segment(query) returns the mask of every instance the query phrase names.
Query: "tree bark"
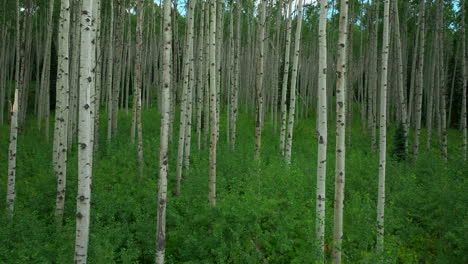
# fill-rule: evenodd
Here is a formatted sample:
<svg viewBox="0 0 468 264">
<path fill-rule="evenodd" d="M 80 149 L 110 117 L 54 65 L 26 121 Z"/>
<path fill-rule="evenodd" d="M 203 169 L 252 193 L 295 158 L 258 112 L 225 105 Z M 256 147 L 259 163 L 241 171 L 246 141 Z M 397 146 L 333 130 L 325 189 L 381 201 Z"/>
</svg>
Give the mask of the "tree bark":
<svg viewBox="0 0 468 264">
<path fill-rule="evenodd" d="M 281 115 L 280 138 L 280 151 L 281 155 L 284 155 L 285 146 L 286 138 L 286 130 L 287 108 L 286 104 L 287 96 L 287 91 L 289 76 L 290 52 L 291 34 L 292 20 L 291 16 L 292 8 L 292 0 L 289 0 L 287 17 L 286 34 L 285 60 L 283 73 L 283 77 L 281 97 Z"/>
<path fill-rule="evenodd" d="M 69 40 L 70 18 L 70 5 L 69 0 L 61 0 L 61 4 L 59 26 L 59 34 L 58 38 L 59 42 L 58 59 L 58 65 L 56 89 L 56 100 L 54 146 L 53 160 L 55 173 L 57 180 L 56 207 L 55 212 L 56 222 L 60 227 L 62 223 L 65 200 L 67 165 L 67 154 L 68 150 L 67 145 L 67 138 L 69 118 L 69 110 L 68 106 L 69 100 Z"/>
<path fill-rule="evenodd" d="M 384 240 L 384 219 L 385 197 L 386 150 L 387 101 L 387 87 L 389 46 L 389 20 L 390 0 L 384 0 L 384 13 L 383 32 L 382 55 L 381 76 L 380 99 L 380 104 L 379 145 L 379 176 L 378 191 L 377 214 L 377 250 L 379 254 L 383 254 Z"/>
<path fill-rule="evenodd" d="M 346 86 L 345 79 L 347 68 L 346 64 L 347 60 L 347 52 L 348 16 L 348 0 L 341 0 L 340 5 L 339 35 L 338 46 L 338 57 L 336 69 L 337 80 L 336 93 L 336 153 L 335 176 L 335 190 L 334 213 L 333 251 L 333 260 L 335 264 L 341 264 L 342 248 L 343 226 L 344 189 L 345 185 L 345 135 L 346 113 Z"/>
<path fill-rule="evenodd" d="M 417 157 L 419 153 L 419 144 L 421 125 L 422 107 L 423 85 L 424 50 L 425 48 L 425 10 L 424 1 L 421 1 L 420 8 L 420 41 L 419 58 L 418 81 L 416 89 L 416 105 L 415 124 L 416 122 L 415 131 L 414 147 L 413 152 L 415 157 Z"/>
<path fill-rule="evenodd" d="M 298 69 L 298 65 L 300 50 L 300 45 L 302 18 L 303 0 L 299 0 L 298 3 L 297 24 L 296 28 L 295 41 L 295 45 L 293 61 L 291 80 L 290 95 L 290 105 L 289 113 L 287 131 L 286 141 L 285 158 L 287 164 L 291 163 L 292 142 L 293 136 L 294 122 L 295 118 L 296 98 L 297 75 Z"/>
<path fill-rule="evenodd" d="M 318 127 L 316 131 L 317 135 L 318 145 L 317 170 L 316 204 L 316 237 L 319 248 L 319 255 L 320 263 L 324 263 L 325 259 L 325 200 L 326 178 L 327 146 L 328 137 L 327 118 L 327 42 L 326 33 L 328 6 L 327 0 L 320 0 L 320 7 L 319 34 L 319 62 L 318 73 L 317 116 L 318 120 L 317 121 Z"/>
<path fill-rule="evenodd" d="M 91 201 L 91 187 L 93 160 L 93 146 L 94 118 L 93 107 L 95 80 L 95 47 L 96 27 L 95 20 L 98 15 L 96 11 L 95 1 L 91 0 L 83 0 L 80 8 L 81 42 L 80 48 L 79 95 L 79 103 L 78 107 L 79 113 L 78 146 L 78 183 L 76 223 L 75 256 L 75 263 L 87 263 L 87 256 L 89 236 L 90 213 Z"/>
</svg>

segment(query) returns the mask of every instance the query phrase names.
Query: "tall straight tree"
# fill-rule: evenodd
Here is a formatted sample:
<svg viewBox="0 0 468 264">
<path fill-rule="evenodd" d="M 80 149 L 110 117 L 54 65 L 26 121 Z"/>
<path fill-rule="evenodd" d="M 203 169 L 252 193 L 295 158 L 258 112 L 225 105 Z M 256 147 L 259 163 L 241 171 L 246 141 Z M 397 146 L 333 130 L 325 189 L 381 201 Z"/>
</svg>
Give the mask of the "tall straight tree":
<svg viewBox="0 0 468 264">
<path fill-rule="evenodd" d="M 107 86 L 107 142 L 109 145 L 111 140 L 112 134 L 112 124 L 113 116 L 112 118 L 113 110 L 112 112 L 113 106 L 113 77 L 114 55 L 114 25 L 114 1 L 110 1 L 110 9 L 109 7 L 110 15 L 109 34 L 108 41 L 109 39 L 108 45 L 109 43 L 108 49 L 107 74 L 107 78 L 106 82 Z"/>
<path fill-rule="evenodd" d="M 338 44 L 338 56 L 336 68 L 337 81 L 336 92 L 336 152 L 335 175 L 335 190 L 334 213 L 333 251 L 333 260 L 335 264 L 341 264 L 342 248 L 343 226 L 344 189 L 345 185 L 345 141 L 346 107 L 346 83 L 345 83 L 347 67 L 347 52 L 348 16 L 348 0 L 341 0 L 340 5 L 339 35 Z"/>
<path fill-rule="evenodd" d="M 231 132 L 231 137 L 230 141 L 231 145 L 231 151 L 235 151 L 236 134 L 238 107 L 239 82 L 240 78 L 240 59 L 241 51 L 240 53 L 241 32 L 240 28 L 241 24 L 241 8 L 242 8 L 240 0 L 238 0 L 236 8 L 235 8 L 237 16 L 236 21 L 236 30 L 234 43 L 235 47 L 234 60 L 234 80 L 232 93 L 231 110 L 231 115 L 230 119 L 231 125 L 230 124 Z"/>
<path fill-rule="evenodd" d="M 419 62 L 418 77 L 416 91 L 416 96 L 415 101 L 416 99 L 415 126 L 415 136 L 413 149 L 413 153 L 416 158 L 419 153 L 419 145 L 421 125 L 422 110 L 423 84 L 424 57 L 425 41 L 425 6 L 424 1 L 421 1 L 420 6 L 420 33 L 419 31 L 420 37 Z"/>
<path fill-rule="evenodd" d="M 444 0 L 438 0 L 437 9 L 437 22 L 438 26 L 437 30 L 439 37 L 438 36 L 439 45 L 440 49 L 438 49 L 439 54 L 438 59 L 439 57 L 440 73 L 439 77 L 440 83 L 440 87 L 437 88 L 440 90 L 440 110 L 439 108 L 441 119 L 442 149 L 442 158 L 446 161 L 448 157 L 447 148 L 448 141 L 447 132 L 447 118 L 446 99 L 447 97 L 445 65 L 444 58 L 444 53 L 443 49 L 444 45 L 444 31 L 443 27 L 444 5 Z"/>
<path fill-rule="evenodd" d="M 316 130 L 317 132 L 318 148 L 317 165 L 316 210 L 316 238 L 318 242 L 320 255 L 319 254 L 320 263 L 324 263 L 325 259 L 325 245 L 324 241 L 325 231 L 325 210 L 326 168 L 327 156 L 326 158 L 327 148 L 328 131 L 327 128 L 327 37 L 327 24 L 328 4 L 327 0 L 320 0 L 320 7 L 319 34 L 319 56 L 318 79 L 317 110 L 318 126 Z"/>
<path fill-rule="evenodd" d="M 170 117 L 170 93 L 172 69 L 172 36 L 171 13 L 171 0 L 164 0 L 163 5 L 163 64 L 161 96 L 162 96 L 160 112 L 161 112 L 160 148 L 159 161 L 158 201 L 157 223 L 156 246 L 156 256 L 155 258 L 156 264 L 163 264 L 165 260 L 166 230 L 166 210 L 167 188 L 168 160 L 169 123 Z"/>
<path fill-rule="evenodd" d="M 217 91 L 216 78 L 216 8 L 216 0 L 210 0 L 209 40 L 210 41 L 209 50 L 209 95 L 210 99 L 209 103 L 210 111 L 210 129 L 211 127 L 210 136 L 209 171 L 209 189 L 208 198 L 209 204 L 213 206 L 216 205 L 216 158 L 217 136 L 217 119 L 216 111 L 217 105 L 217 100 L 216 95 Z"/>
<path fill-rule="evenodd" d="M 81 21 L 80 23 L 81 31 L 79 86 L 79 102 L 78 106 L 79 116 L 78 143 L 78 185 L 77 202 L 75 252 L 75 263 L 87 263 L 87 256 L 89 236 L 90 213 L 91 201 L 91 185 L 93 161 L 94 115 L 93 111 L 95 80 L 95 49 L 96 27 L 95 21 L 97 14 L 95 0 L 82 0 L 81 11 Z"/>
<path fill-rule="evenodd" d="M 196 3 L 196 0 L 189 0 L 189 8 L 187 11 L 187 34 L 185 48 L 185 55 L 183 58 L 183 84 L 181 108 L 180 119 L 179 134 L 178 149 L 176 173 L 176 180 L 175 195 L 180 195 L 180 187 L 182 176 L 182 170 L 184 155 L 185 144 L 187 128 L 188 123 L 191 118 L 189 111 L 189 104 L 191 104 L 192 98 L 191 89 L 193 86 L 193 82 L 189 83 L 190 79 L 190 75 L 193 70 L 191 68 L 193 60 L 193 41 L 194 19 L 194 11 Z"/>
<path fill-rule="evenodd" d="M 257 43 L 258 47 L 257 54 L 256 85 L 255 83 L 256 93 L 256 109 L 255 132 L 255 158 L 259 158 L 261 149 L 261 140 L 263 121 L 263 95 L 264 65 L 265 36 L 266 5 L 267 0 L 261 0 L 259 8 L 260 8 L 259 26 L 258 33 L 258 38 Z"/>
<path fill-rule="evenodd" d="M 63 213 L 65 201 L 67 162 L 67 154 L 68 150 L 67 145 L 67 137 L 69 117 L 69 110 L 68 106 L 69 98 L 69 39 L 70 17 L 70 5 L 69 0 L 61 0 L 58 40 L 59 42 L 58 49 L 58 65 L 56 89 L 56 99 L 55 122 L 54 136 L 53 157 L 54 170 L 57 181 L 56 206 L 55 213 L 58 226 L 62 224 Z"/>
<path fill-rule="evenodd" d="M 394 27 L 395 35 L 395 39 L 397 51 L 396 52 L 398 67 L 398 90 L 400 107 L 401 123 L 403 124 L 405 145 L 405 152 L 408 152 L 408 127 L 407 115 L 406 96 L 406 92 L 404 82 L 404 77 L 403 58 L 402 47 L 400 33 L 399 15 L 398 4 L 398 0 L 394 0 L 394 4 L 393 8 L 394 12 L 395 29 Z"/>
<path fill-rule="evenodd" d="M 297 23 L 295 35 L 295 42 L 293 62 L 291 79 L 289 113 L 286 139 L 285 158 L 286 161 L 289 165 L 291 162 L 291 158 L 292 144 L 294 125 L 295 114 L 296 102 L 296 89 L 297 81 L 298 67 L 300 50 L 300 46 L 302 23 L 302 18 L 303 0 L 299 0 L 297 10 Z"/>
<path fill-rule="evenodd" d="M 386 144 L 387 106 L 387 89 L 388 67 L 389 45 L 389 18 L 390 0 L 384 0 L 384 10 L 383 31 L 382 54 L 381 77 L 380 98 L 380 102 L 379 145 L 379 175 L 378 192 L 377 215 L 377 249 L 380 254 L 383 252 L 384 235 L 384 219 L 385 197 L 386 148 Z"/>
<path fill-rule="evenodd" d="M 19 94 L 20 89 L 21 85 L 21 77 L 20 73 L 22 58 L 21 40 L 21 24 L 20 7 L 19 0 L 16 0 L 16 33 L 15 50 L 16 54 L 15 59 L 15 88 L 13 105 L 11 108 L 10 131 L 10 135 L 8 157 L 8 179 L 7 188 L 6 207 L 8 211 L 9 216 L 12 217 L 13 215 L 15 198 L 16 196 L 15 188 L 16 180 L 16 164 L 17 146 L 18 126 Z"/>
<path fill-rule="evenodd" d="M 143 146 L 142 123 L 142 100 L 141 96 L 142 76 L 141 70 L 142 66 L 142 55 L 143 33 L 144 11 L 144 0 L 138 0 L 137 5 L 138 18 L 136 32 L 136 54 L 135 67 L 134 90 L 135 104 L 133 107 L 133 113 L 136 125 L 136 128 L 138 136 L 138 155 L 139 177 L 142 178 L 143 176 Z M 134 133 L 135 129 L 132 129 L 132 133 Z"/>
<path fill-rule="evenodd" d="M 285 144 L 286 140 L 286 131 L 287 111 L 287 107 L 286 103 L 287 97 L 287 90 L 289 74 L 290 54 L 291 33 L 292 21 L 291 14 L 292 4 L 292 0 L 289 0 L 287 15 L 286 20 L 287 20 L 286 31 L 286 41 L 285 54 L 284 65 L 282 86 L 281 95 L 281 110 L 280 141 L 280 149 L 281 155 L 284 155 Z"/>
</svg>

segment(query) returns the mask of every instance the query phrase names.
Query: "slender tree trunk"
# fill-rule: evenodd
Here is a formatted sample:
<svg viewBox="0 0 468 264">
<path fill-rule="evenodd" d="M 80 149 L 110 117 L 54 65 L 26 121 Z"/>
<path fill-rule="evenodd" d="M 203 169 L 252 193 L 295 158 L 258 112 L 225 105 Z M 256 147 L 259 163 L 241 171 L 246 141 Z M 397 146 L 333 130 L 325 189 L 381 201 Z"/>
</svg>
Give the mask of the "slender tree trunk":
<svg viewBox="0 0 468 264">
<path fill-rule="evenodd" d="M 348 28 L 347 24 L 348 20 L 348 0 L 341 0 L 340 5 L 339 35 L 338 46 L 338 59 L 336 69 L 337 78 L 336 95 L 336 153 L 335 176 L 335 190 L 334 213 L 333 251 L 333 260 L 335 264 L 341 264 L 343 227 L 344 188 L 345 186 L 345 135 L 346 113 L 346 86 L 345 79 L 347 68 L 346 64 L 347 60 L 347 33 Z"/>
<path fill-rule="evenodd" d="M 241 33 L 240 29 L 241 23 L 241 10 L 242 8 L 240 0 L 238 0 L 236 10 L 237 17 L 236 22 L 236 33 L 234 43 L 235 43 L 234 64 L 234 80 L 232 93 L 231 112 L 231 120 L 230 118 L 231 126 L 231 138 L 230 140 L 231 146 L 232 153 L 235 149 L 237 123 L 238 109 L 238 104 L 240 72 L 240 58 L 241 54 L 240 49 Z"/>
<path fill-rule="evenodd" d="M 295 47 L 293 61 L 290 92 L 290 104 L 287 132 L 286 140 L 285 159 L 288 164 L 292 163 L 291 162 L 291 158 L 292 144 L 294 124 L 296 103 L 296 90 L 297 80 L 298 64 L 300 49 L 301 32 L 302 18 L 303 0 L 298 0 L 298 10 L 296 31 L 295 38 Z"/>
<path fill-rule="evenodd" d="M 161 121 L 160 146 L 159 161 L 158 201 L 157 223 L 156 246 L 156 264 L 164 264 L 166 239 L 166 210 L 167 188 L 168 160 L 169 121 L 170 119 L 170 93 L 172 69 L 172 65 L 171 61 L 172 57 L 172 40 L 171 17 L 171 0 L 164 0 L 163 5 L 163 67 L 162 80 Z"/>
<path fill-rule="evenodd" d="M 265 29 L 266 7 L 266 0 L 261 0 L 260 7 L 259 5 L 260 11 L 258 35 L 257 63 L 256 82 L 255 86 L 256 88 L 256 110 L 255 133 L 255 158 L 259 159 L 261 148 L 261 139 L 263 123 L 263 97 L 264 65 L 265 36 Z"/>
<path fill-rule="evenodd" d="M 42 122 L 46 117 L 49 110 L 49 104 L 47 103 L 49 94 L 48 92 L 50 88 L 49 86 L 50 82 L 50 68 L 51 52 L 51 48 L 53 25 L 53 20 L 54 4 L 55 0 L 50 0 L 49 5 L 47 21 L 46 42 L 44 49 L 44 58 L 43 62 L 41 78 L 40 99 L 38 121 L 38 127 L 40 131 Z M 46 139 L 48 139 L 48 128 L 49 124 L 45 122 L 46 135 Z"/>
<path fill-rule="evenodd" d="M 211 128 L 210 143 L 209 170 L 209 189 L 208 200 L 210 205 L 215 206 L 216 204 L 216 158 L 217 136 L 217 130 L 216 123 L 217 125 L 216 104 L 217 106 L 216 99 L 217 88 L 216 81 L 216 13 L 216 0 L 210 0 L 210 35 L 209 56 L 210 96 L 210 118 L 211 116 L 210 124 Z"/>
<path fill-rule="evenodd" d="M 413 151 L 416 158 L 419 153 L 419 144 L 421 125 L 422 108 L 423 86 L 423 75 L 424 59 L 425 37 L 425 10 L 424 1 L 421 1 L 420 8 L 420 39 L 419 60 L 418 79 L 418 83 L 416 89 L 416 108 L 415 121 L 416 125 L 415 130 L 415 134 L 414 147 Z"/>
<path fill-rule="evenodd" d="M 379 176 L 378 191 L 377 214 L 377 250 L 379 254 L 383 254 L 384 238 L 384 219 L 385 197 L 386 150 L 387 101 L 387 85 L 388 67 L 389 45 L 389 22 L 390 22 L 389 18 L 390 0 L 384 0 L 384 13 L 383 32 L 382 55 L 381 76 L 380 99 L 380 121 L 379 128 L 380 132 L 379 143 Z"/>
<path fill-rule="evenodd" d="M 98 15 L 96 19 L 96 26 L 97 24 L 96 33 L 96 66 L 95 70 L 96 74 L 95 95 L 95 110 L 94 118 L 95 116 L 94 125 L 94 137 L 93 142 L 94 152 L 98 152 L 99 148 L 100 114 L 101 92 L 103 84 L 102 80 L 103 64 L 103 60 L 104 54 L 101 49 L 101 33 L 102 29 L 101 20 L 101 0 L 96 0 L 96 6 L 97 10 L 96 11 Z"/>
<path fill-rule="evenodd" d="M 113 106 L 114 101 L 113 96 L 114 96 L 113 89 L 113 78 L 114 56 L 114 48 L 113 50 L 114 42 L 114 12 L 114 1 L 110 1 L 110 7 L 109 9 L 110 13 L 109 34 L 108 50 L 107 83 L 107 143 L 109 147 L 111 139 L 112 138 L 112 134 Z"/>
<path fill-rule="evenodd" d="M 78 148 L 78 185 L 76 223 L 75 256 L 75 263 L 87 263 L 87 256 L 89 236 L 90 213 L 91 201 L 91 186 L 93 159 L 94 114 L 92 110 L 94 97 L 95 73 L 95 48 L 96 26 L 95 21 L 97 14 L 94 0 L 83 0 L 81 7 L 81 37 L 79 82 L 80 86 L 78 107 L 79 111 Z"/>
<path fill-rule="evenodd" d="M 21 78 L 20 73 L 22 57 L 21 41 L 21 24 L 20 7 L 19 0 L 16 0 L 16 32 L 15 49 L 16 55 L 15 68 L 15 86 L 14 99 L 13 104 L 11 108 L 10 131 L 10 136 L 8 158 L 8 179 L 7 188 L 6 207 L 8 211 L 9 216 L 13 218 L 14 205 L 16 194 L 15 190 L 16 176 L 16 165 L 17 147 L 18 125 L 19 96 L 19 92 L 21 88 Z"/>
<path fill-rule="evenodd" d="M 197 94 L 197 125 L 196 129 L 197 133 L 197 147 L 199 151 L 201 148 L 202 119 L 203 105 L 204 87 L 206 83 L 205 80 L 205 68 L 206 70 L 204 59 L 205 61 L 204 52 L 205 48 L 203 44 L 204 43 L 205 29 L 204 31 L 205 23 L 205 2 L 200 3 L 201 10 L 199 11 L 201 16 L 200 19 L 200 28 L 198 40 L 199 41 L 198 46 L 199 50 L 198 59 L 198 71 Z"/>
<path fill-rule="evenodd" d="M 439 26 L 438 32 L 439 36 L 438 40 L 440 44 L 439 45 L 440 49 L 438 50 L 439 52 L 440 76 L 440 86 L 439 88 L 441 93 L 440 100 L 440 107 L 441 119 L 442 148 L 442 157 L 446 162 L 448 158 L 447 147 L 448 142 L 447 131 L 447 126 L 446 122 L 447 118 L 446 100 L 446 96 L 447 92 L 446 85 L 444 58 L 444 53 L 443 49 L 444 45 L 444 33 L 443 24 L 444 4 L 443 0 L 438 0 L 438 10 L 437 10 L 439 18 L 438 20 Z"/>
<path fill-rule="evenodd" d="M 456 75 L 457 71 L 458 61 L 457 57 L 456 57 L 458 53 L 460 45 L 457 45 L 454 55 L 454 68 L 452 76 L 451 88 L 450 92 L 449 105 L 448 109 L 449 113 L 448 114 L 447 127 L 450 127 L 452 122 L 451 123 L 452 117 L 452 107 L 454 91 Z M 463 74 L 462 72 L 462 76 L 463 78 Z"/>
<path fill-rule="evenodd" d="M 56 206 L 55 213 L 56 219 L 58 226 L 62 225 L 63 214 L 65 201 L 67 167 L 67 137 L 69 118 L 69 110 L 68 106 L 69 98 L 69 39 L 70 17 L 70 7 L 69 0 L 61 0 L 61 4 L 59 26 L 59 34 L 58 38 L 59 42 L 58 59 L 58 65 L 56 89 L 55 131 L 54 138 L 54 152 L 53 159 L 55 174 L 57 181 Z"/>
<path fill-rule="evenodd" d="M 286 138 L 286 130 L 287 108 L 286 104 L 287 96 L 287 90 L 289 74 L 289 69 L 291 34 L 292 20 L 291 16 L 292 8 L 292 0 L 289 0 L 288 9 L 286 31 L 286 38 L 285 57 L 285 61 L 284 66 L 282 87 L 281 98 L 281 116 L 280 139 L 280 149 L 281 155 L 286 154 L 284 153 Z"/>
<path fill-rule="evenodd" d="M 406 91 L 405 87 L 404 78 L 403 57 L 401 40 L 400 33 L 400 26 L 398 4 L 398 0 L 394 0 L 394 7 L 393 5 L 395 15 L 394 19 L 395 23 L 395 37 L 397 53 L 398 67 L 398 89 L 400 109 L 401 121 L 403 125 L 405 141 L 405 152 L 408 153 L 408 129 L 409 125 L 407 119 Z"/>
<path fill-rule="evenodd" d="M 327 141 L 328 137 L 327 120 L 327 42 L 326 33 L 328 6 L 327 0 L 320 0 L 320 7 L 319 34 L 319 56 L 318 79 L 317 109 L 318 127 L 316 131 L 317 133 L 318 146 L 317 169 L 316 206 L 316 237 L 319 247 L 320 257 L 320 263 L 325 263 L 325 243 L 324 239 L 325 235 L 325 195 L 326 183 Z"/>
<path fill-rule="evenodd" d="M 138 143 L 138 156 L 139 178 L 141 179 L 143 176 L 143 147 L 142 124 L 142 100 L 141 96 L 142 76 L 141 70 L 142 64 L 142 56 L 143 34 L 144 12 L 144 0 L 138 0 L 137 5 L 138 18 L 136 32 L 136 59 L 135 64 L 134 95 L 136 104 L 133 107 L 134 111 L 133 112 L 135 121 L 137 125 Z"/>
<path fill-rule="evenodd" d="M 432 60 L 431 66 L 431 70 L 430 75 L 431 81 L 429 85 L 428 98 L 427 106 L 426 127 L 427 132 L 426 143 L 427 150 L 429 151 L 431 147 L 432 132 L 433 110 L 433 99 L 435 90 L 438 88 L 436 84 L 439 80 L 438 76 L 436 82 L 436 68 L 438 57 L 438 53 L 435 53 Z M 437 40 L 437 36 L 435 36 L 433 40 L 433 51 L 437 51 L 438 49 Z"/>
<path fill-rule="evenodd" d="M 182 170 L 184 155 L 184 151 L 186 136 L 186 130 L 187 120 L 191 118 L 188 114 L 188 101 L 191 100 L 191 95 L 188 90 L 191 89 L 191 85 L 189 85 L 190 78 L 191 66 L 193 58 L 193 38 L 194 18 L 194 14 L 195 0 L 190 0 L 188 13 L 187 14 L 187 34 L 184 54 L 183 61 L 183 81 L 182 100 L 180 108 L 180 123 L 179 130 L 178 153 L 177 157 L 176 178 L 175 194 L 176 196 L 180 194 L 180 185 L 182 177 Z"/>
</svg>

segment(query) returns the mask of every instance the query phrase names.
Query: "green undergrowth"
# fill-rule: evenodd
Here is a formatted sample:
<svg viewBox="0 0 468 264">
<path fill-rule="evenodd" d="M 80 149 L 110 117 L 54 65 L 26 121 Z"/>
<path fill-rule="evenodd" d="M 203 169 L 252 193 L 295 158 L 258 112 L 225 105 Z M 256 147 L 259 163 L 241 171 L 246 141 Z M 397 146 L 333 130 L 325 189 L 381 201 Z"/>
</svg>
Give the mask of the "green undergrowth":
<svg viewBox="0 0 468 264">
<path fill-rule="evenodd" d="M 279 156 L 279 133 L 274 131 L 272 123 L 266 123 L 263 134 L 261 161 L 253 160 L 254 142 L 254 119 L 241 113 L 238 123 L 238 135 L 235 153 L 230 151 L 226 141 L 225 119 L 221 121 L 217 160 L 217 206 L 211 207 L 207 205 L 208 182 L 208 148 L 197 151 L 197 135 L 193 132 L 190 172 L 183 178 L 181 196 L 173 197 L 177 146 L 178 124 L 174 128 L 174 141 L 170 148 L 170 166 L 167 217 L 167 263 L 314 263 L 316 258 L 315 234 L 315 200 L 317 145 L 315 138 L 315 119 L 298 120 L 294 132 L 292 163 L 289 169 Z M 410 157 L 402 162 L 388 156 L 385 221 L 385 263 L 467 263 L 467 214 L 468 194 L 466 186 L 467 166 L 462 160 L 460 132 L 449 130 L 449 162 L 442 161 L 435 134 L 432 151 L 427 151 L 422 138 L 421 154 L 416 161 Z M 92 204 L 89 252 L 89 263 L 153 263 L 155 251 L 159 141 L 159 115 L 153 108 L 143 112 L 144 142 L 144 178 L 137 181 L 137 151 L 129 139 L 131 118 L 122 110 L 119 121 L 119 129 L 110 146 L 106 145 L 106 123 L 103 115 L 99 152 L 95 156 L 92 192 Z M 46 142 L 44 135 L 34 127 L 34 120 L 30 120 L 18 140 L 17 195 L 14 219 L 9 221 L 3 209 L 0 214 L 0 263 L 73 263 L 77 177 L 77 154 L 75 145 L 69 157 L 64 227 L 57 229 L 54 223 L 55 179 L 51 166 L 51 140 Z M 344 263 L 376 263 L 380 258 L 375 254 L 378 154 L 370 151 L 370 133 L 363 131 L 356 120 L 351 131 L 352 138 L 346 149 L 346 181 L 343 250 Z M 333 226 L 334 166 L 335 133 L 331 120 L 329 128 L 326 204 L 326 254 L 330 260 Z M 8 142 L 9 129 L 7 125 L 0 128 L 0 207 L 5 208 Z M 388 150 L 392 149 L 396 124 L 388 129 Z M 202 144 L 208 138 L 202 136 Z"/>
</svg>

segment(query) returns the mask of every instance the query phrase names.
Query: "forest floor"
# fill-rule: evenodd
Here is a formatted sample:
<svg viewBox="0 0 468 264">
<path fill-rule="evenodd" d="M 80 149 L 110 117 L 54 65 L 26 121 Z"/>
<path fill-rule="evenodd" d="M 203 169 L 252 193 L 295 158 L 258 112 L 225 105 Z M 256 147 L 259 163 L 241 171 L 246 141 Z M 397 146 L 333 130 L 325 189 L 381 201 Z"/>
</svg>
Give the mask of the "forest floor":
<svg viewBox="0 0 468 264">
<path fill-rule="evenodd" d="M 170 165 L 167 219 L 167 263 L 314 263 L 316 253 L 314 241 L 317 144 L 315 138 L 315 119 L 297 120 L 294 136 L 291 167 L 286 167 L 279 154 L 279 133 L 274 132 L 271 123 L 266 122 L 263 134 L 261 163 L 254 162 L 254 120 L 242 113 L 238 121 L 238 135 L 236 152 L 230 152 L 226 139 L 225 120 L 221 120 L 221 127 L 217 158 L 217 205 L 213 208 L 207 205 L 208 183 L 208 147 L 197 152 L 197 135 L 192 133 L 191 167 L 182 184 L 181 194 L 178 198 L 172 195 L 175 179 L 178 125 L 174 127 L 174 140 L 170 149 Z M 442 161 L 435 131 L 432 150 L 428 152 L 423 138 L 419 159 L 400 162 L 389 159 L 387 165 L 387 177 L 385 219 L 385 263 L 468 263 L 467 223 L 468 201 L 467 183 L 468 167 L 462 160 L 460 131 L 449 130 L 449 160 L 447 164 Z M 95 156 L 93 180 L 89 254 L 89 263 L 153 263 L 155 250 L 159 140 L 160 123 L 159 115 L 154 108 L 143 112 L 144 158 L 144 179 L 137 181 L 137 151 L 129 139 L 131 116 L 122 111 L 119 120 L 119 129 L 110 146 L 106 146 L 104 115 L 101 124 L 100 151 Z M 18 140 L 17 173 L 17 192 L 14 221 L 9 221 L 4 210 L 0 215 L 0 263 L 10 264 L 21 263 L 72 263 L 75 231 L 75 218 L 77 182 L 77 156 L 76 145 L 69 156 L 64 226 L 58 230 L 54 223 L 54 215 L 56 180 L 52 168 L 52 136 L 48 143 L 32 124 L 36 123 L 31 119 Z M 345 263 L 376 263 L 375 246 L 378 167 L 378 154 L 370 151 L 370 132 L 363 133 L 359 121 L 355 120 L 352 129 L 352 139 L 346 150 L 346 185 L 345 190 L 343 258 Z M 334 153 L 335 145 L 334 122 L 330 119 L 327 169 L 326 234 L 327 254 L 330 254 L 333 224 L 334 171 Z M 7 163 L 9 126 L 0 126 L 0 197 L 6 197 Z M 390 153 L 392 148 L 394 128 L 389 128 L 388 147 Z M 1 198 L 0 207 L 5 208 L 5 199 Z"/>
</svg>

